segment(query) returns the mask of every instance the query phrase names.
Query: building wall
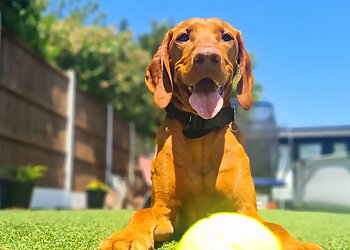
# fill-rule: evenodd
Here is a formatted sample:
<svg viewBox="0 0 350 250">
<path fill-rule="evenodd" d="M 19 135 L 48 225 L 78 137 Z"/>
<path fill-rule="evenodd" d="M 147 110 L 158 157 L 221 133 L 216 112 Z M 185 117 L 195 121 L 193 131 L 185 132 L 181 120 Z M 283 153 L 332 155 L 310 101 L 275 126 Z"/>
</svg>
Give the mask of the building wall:
<svg viewBox="0 0 350 250">
<path fill-rule="evenodd" d="M 275 199 L 292 200 L 298 206 L 302 208 L 335 210 L 336 209 L 350 209 L 350 204 L 343 199 L 350 200 L 350 198 L 344 191 L 349 192 L 350 184 L 350 163 L 349 159 L 350 153 L 350 126 L 333 126 L 335 127 L 302 128 L 288 130 L 280 132 L 279 138 L 280 150 L 282 152 L 276 178 L 285 180 L 286 188 L 273 190 Z"/>
<path fill-rule="evenodd" d="M 325 156 L 305 161 L 297 165 L 296 178 L 298 179 L 295 192 L 295 203 L 298 207 L 314 209 L 339 210 L 350 211 L 350 156 L 344 155 L 339 155 Z"/>
</svg>

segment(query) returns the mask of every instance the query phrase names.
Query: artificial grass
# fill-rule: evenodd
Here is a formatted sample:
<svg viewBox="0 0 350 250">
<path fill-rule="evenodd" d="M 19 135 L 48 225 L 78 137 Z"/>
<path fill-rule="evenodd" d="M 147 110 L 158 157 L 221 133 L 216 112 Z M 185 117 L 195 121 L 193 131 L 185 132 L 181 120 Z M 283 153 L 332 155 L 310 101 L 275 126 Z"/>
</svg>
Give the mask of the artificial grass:
<svg viewBox="0 0 350 250">
<path fill-rule="evenodd" d="M 33 249 L 48 250 L 57 250 L 66 249 L 85 250 L 96 249 L 102 239 L 106 237 L 115 230 L 124 227 L 133 211 L 119 210 L 121 211 L 101 210 L 65 211 L 43 210 L 38 211 L 14 210 L 9 210 L 5 211 L 0 211 L 0 250 L 29 250 Z M 264 218 L 272 222 L 277 222 L 282 225 L 300 240 L 316 242 L 328 250 L 350 250 L 350 214 L 345 214 L 325 213 L 270 210 L 261 212 Z M 175 240 L 162 244 L 156 244 L 157 250 L 174 250 L 176 246 L 176 241 Z"/>
</svg>

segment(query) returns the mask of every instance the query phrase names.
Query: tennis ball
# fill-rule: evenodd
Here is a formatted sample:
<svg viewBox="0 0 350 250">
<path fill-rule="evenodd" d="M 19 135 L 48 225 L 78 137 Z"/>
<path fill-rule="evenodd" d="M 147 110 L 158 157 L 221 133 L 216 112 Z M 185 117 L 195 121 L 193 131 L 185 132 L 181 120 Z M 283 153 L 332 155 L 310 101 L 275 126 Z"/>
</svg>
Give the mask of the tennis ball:
<svg viewBox="0 0 350 250">
<path fill-rule="evenodd" d="M 225 250 L 281 250 L 282 248 L 280 242 L 272 232 L 262 224 L 253 218 L 234 213 L 218 213 L 210 216 L 210 217 L 202 219 L 195 223 L 183 236 L 177 246 L 176 250 L 218 250 L 216 249 Z"/>
</svg>

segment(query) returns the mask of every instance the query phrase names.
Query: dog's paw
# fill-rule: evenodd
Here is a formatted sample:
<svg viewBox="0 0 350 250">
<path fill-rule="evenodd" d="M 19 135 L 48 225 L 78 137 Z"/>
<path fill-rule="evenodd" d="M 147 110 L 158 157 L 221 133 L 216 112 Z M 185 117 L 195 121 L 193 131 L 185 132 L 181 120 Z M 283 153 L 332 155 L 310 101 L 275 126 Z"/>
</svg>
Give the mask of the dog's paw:
<svg viewBox="0 0 350 250">
<path fill-rule="evenodd" d="M 126 228 L 126 229 L 115 232 L 104 240 L 103 240 L 98 249 L 99 250 L 154 250 L 154 242 L 152 236 L 149 234 L 132 230 Z"/>
</svg>

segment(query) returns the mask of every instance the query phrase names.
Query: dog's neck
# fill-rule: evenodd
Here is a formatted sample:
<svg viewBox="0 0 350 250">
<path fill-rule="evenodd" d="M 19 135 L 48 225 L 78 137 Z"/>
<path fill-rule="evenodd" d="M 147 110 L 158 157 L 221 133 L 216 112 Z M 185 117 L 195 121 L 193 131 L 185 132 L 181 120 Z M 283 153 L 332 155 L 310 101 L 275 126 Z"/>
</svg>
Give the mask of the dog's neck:
<svg viewBox="0 0 350 250">
<path fill-rule="evenodd" d="M 180 122 L 185 125 L 185 129 L 182 131 L 185 137 L 190 139 L 194 139 L 199 138 L 209 133 L 214 130 L 223 128 L 227 125 L 234 122 L 235 111 L 235 107 L 226 107 L 222 108 L 218 114 L 214 118 L 210 119 L 204 119 L 198 115 L 190 112 L 183 111 L 177 108 L 172 101 L 166 108 L 167 116 L 171 119 L 176 119 Z"/>
</svg>

